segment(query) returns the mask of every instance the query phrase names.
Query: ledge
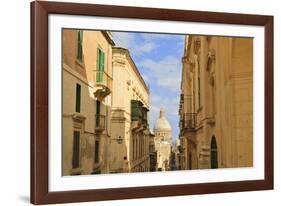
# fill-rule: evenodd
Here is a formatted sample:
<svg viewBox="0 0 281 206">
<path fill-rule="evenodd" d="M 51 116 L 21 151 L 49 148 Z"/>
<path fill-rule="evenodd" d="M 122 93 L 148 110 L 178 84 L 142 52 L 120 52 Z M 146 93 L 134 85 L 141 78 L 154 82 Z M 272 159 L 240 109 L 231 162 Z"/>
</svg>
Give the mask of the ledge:
<svg viewBox="0 0 281 206">
<path fill-rule="evenodd" d="M 73 175 L 81 175 L 82 173 L 82 168 L 74 168 L 73 170 L 72 168 L 70 174 Z"/>
</svg>

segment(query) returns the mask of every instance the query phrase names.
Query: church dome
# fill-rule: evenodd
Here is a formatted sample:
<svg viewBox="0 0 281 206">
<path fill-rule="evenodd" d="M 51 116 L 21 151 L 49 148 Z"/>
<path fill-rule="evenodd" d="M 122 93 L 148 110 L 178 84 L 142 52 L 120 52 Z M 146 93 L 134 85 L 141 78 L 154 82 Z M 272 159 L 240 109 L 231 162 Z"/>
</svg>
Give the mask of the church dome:
<svg viewBox="0 0 281 206">
<path fill-rule="evenodd" d="M 166 130 L 171 130 L 171 126 L 167 119 L 166 119 L 164 110 L 162 109 L 160 109 L 160 115 L 158 119 L 156 120 L 154 128 L 154 131 L 164 131 L 162 130 L 168 131 Z"/>
</svg>

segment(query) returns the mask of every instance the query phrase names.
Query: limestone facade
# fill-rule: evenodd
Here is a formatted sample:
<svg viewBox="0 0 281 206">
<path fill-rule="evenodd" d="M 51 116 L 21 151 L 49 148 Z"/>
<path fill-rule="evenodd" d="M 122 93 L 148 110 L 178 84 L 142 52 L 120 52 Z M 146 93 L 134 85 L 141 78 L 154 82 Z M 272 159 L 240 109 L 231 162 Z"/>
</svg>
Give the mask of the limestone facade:
<svg viewBox="0 0 281 206">
<path fill-rule="evenodd" d="M 64 29 L 62 33 L 63 47 L 62 78 L 63 104 L 62 102 L 63 128 L 62 140 L 63 142 L 63 170 L 62 175 L 75 175 L 84 174 L 107 173 L 109 169 L 108 157 L 109 153 L 108 147 L 110 134 L 110 120 L 112 93 L 112 47 L 114 44 L 110 32 L 105 32 L 86 30 Z"/>
<path fill-rule="evenodd" d="M 149 128 L 149 97 L 150 93 L 148 88 L 138 70 L 127 49 L 116 47 L 113 50 L 113 80 L 112 106 L 111 115 L 111 127 L 110 150 L 112 153 L 110 156 L 110 173 L 125 172 L 140 172 L 149 171 L 150 169 L 149 143 L 151 138 L 151 134 Z"/>
<path fill-rule="evenodd" d="M 182 59 L 182 64 L 181 97 L 179 110 L 180 120 L 179 154 L 177 156 L 179 167 L 181 169 L 227 168 L 232 167 L 249 167 L 253 166 L 253 38 L 239 38 L 207 36 L 186 36 L 184 55 Z"/>
</svg>

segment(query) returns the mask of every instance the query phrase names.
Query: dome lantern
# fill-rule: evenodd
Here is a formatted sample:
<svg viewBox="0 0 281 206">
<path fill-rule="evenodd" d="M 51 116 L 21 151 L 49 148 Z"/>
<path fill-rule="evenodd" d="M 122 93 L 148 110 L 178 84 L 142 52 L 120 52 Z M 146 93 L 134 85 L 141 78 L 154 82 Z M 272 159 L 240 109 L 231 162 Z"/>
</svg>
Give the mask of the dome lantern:
<svg viewBox="0 0 281 206">
<path fill-rule="evenodd" d="M 165 115 L 165 113 L 162 107 L 160 110 L 160 118 L 164 117 Z"/>
</svg>

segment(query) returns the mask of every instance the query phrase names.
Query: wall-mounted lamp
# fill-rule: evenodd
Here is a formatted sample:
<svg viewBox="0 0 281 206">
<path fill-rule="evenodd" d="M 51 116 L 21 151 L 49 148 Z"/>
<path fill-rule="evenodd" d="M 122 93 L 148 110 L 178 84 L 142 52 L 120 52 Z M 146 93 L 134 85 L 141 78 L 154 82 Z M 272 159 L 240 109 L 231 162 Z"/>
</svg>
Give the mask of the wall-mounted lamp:
<svg viewBox="0 0 281 206">
<path fill-rule="evenodd" d="M 119 136 L 116 140 L 118 144 L 122 144 L 123 140 L 121 136 Z"/>
</svg>

